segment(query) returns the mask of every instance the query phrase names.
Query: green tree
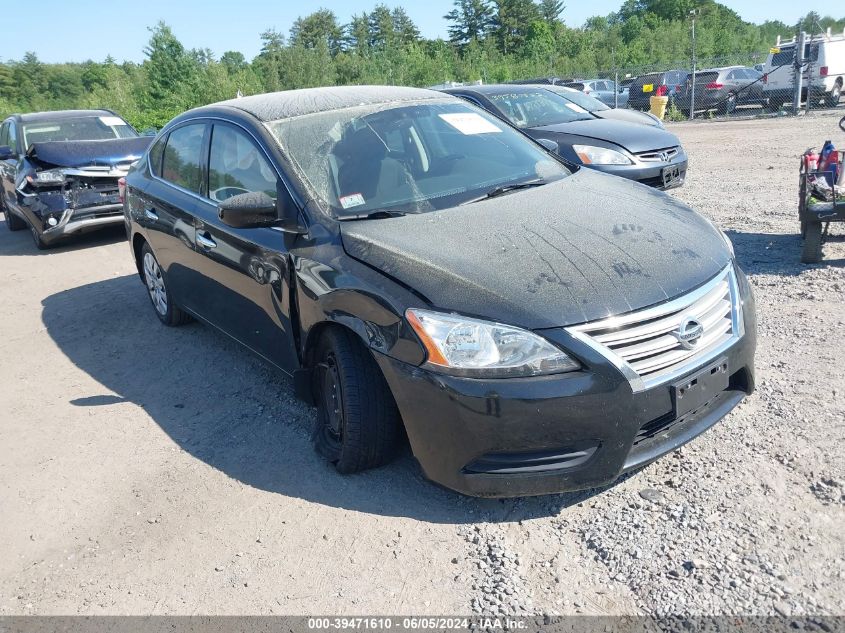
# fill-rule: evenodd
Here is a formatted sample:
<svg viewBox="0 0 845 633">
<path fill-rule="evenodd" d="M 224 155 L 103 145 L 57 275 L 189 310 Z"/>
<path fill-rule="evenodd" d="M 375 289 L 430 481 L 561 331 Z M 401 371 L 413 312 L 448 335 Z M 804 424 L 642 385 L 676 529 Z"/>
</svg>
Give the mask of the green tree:
<svg viewBox="0 0 845 633">
<path fill-rule="evenodd" d="M 483 40 L 489 33 L 493 24 L 494 10 L 488 0 L 455 0 L 454 8 L 443 17 L 453 23 L 448 28 L 449 38 L 452 43 L 461 46 L 467 45 L 471 42 Z"/>
<path fill-rule="evenodd" d="M 290 39 L 291 45 L 311 49 L 317 48 L 320 43 L 324 43 L 332 55 L 339 53 L 342 47 L 343 39 L 343 30 L 338 22 L 335 14 L 330 10 L 322 8 L 307 16 L 298 18 L 294 23 L 290 32 Z"/>
<path fill-rule="evenodd" d="M 559 21 L 560 16 L 565 8 L 564 3 L 560 0 L 541 0 L 539 4 L 539 11 L 543 20 L 552 25 Z"/>
<path fill-rule="evenodd" d="M 149 43 L 144 51 L 147 58 L 144 63 L 145 73 L 147 78 L 146 93 L 143 100 L 145 107 L 154 113 L 153 118 L 162 124 L 180 112 L 195 105 L 194 93 L 198 75 L 198 66 L 196 58 L 189 54 L 167 25 L 160 21 L 155 27 L 149 29 L 152 34 Z"/>
<path fill-rule="evenodd" d="M 493 27 L 500 49 L 504 54 L 515 53 L 524 43 L 531 24 L 540 18 L 539 7 L 531 0 L 495 0 L 496 10 L 493 23 Z"/>
</svg>

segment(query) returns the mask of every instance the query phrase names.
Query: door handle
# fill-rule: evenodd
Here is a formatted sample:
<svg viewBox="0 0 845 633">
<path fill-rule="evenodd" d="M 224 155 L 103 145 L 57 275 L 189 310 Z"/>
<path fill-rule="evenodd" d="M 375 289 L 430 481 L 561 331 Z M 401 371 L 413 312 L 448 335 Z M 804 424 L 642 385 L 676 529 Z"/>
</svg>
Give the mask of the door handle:
<svg viewBox="0 0 845 633">
<path fill-rule="evenodd" d="M 218 244 L 213 239 L 206 234 L 202 233 L 197 233 L 196 238 L 197 243 L 203 247 L 209 249 L 215 248 Z"/>
<path fill-rule="evenodd" d="M 156 213 L 154 209 L 150 208 L 145 208 L 144 211 L 145 216 L 149 219 L 155 221 L 159 219 L 159 217 Z"/>
</svg>

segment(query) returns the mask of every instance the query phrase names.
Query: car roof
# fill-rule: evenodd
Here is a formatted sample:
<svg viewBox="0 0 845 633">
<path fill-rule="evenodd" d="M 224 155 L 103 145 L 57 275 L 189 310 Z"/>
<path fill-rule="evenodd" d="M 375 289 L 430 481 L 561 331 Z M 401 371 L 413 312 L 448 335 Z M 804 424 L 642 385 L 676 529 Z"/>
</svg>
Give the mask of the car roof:
<svg viewBox="0 0 845 633">
<path fill-rule="evenodd" d="M 262 121 L 272 121 L 337 109 L 341 109 L 364 105 L 443 98 L 442 92 L 425 89 L 387 86 L 338 86 L 334 87 L 310 88 L 269 93 L 227 100 L 191 111 L 194 114 L 199 114 L 206 108 L 225 106 L 241 110 Z"/>
<path fill-rule="evenodd" d="M 112 110 L 99 109 L 97 110 L 64 110 L 28 113 L 13 115 L 16 119 L 22 122 L 39 122 L 54 121 L 63 119 L 74 118 L 89 116 L 117 116 Z"/>
<path fill-rule="evenodd" d="M 539 89 L 546 89 L 547 85 L 529 84 L 490 84 L 486 85 L 477 85 L 444 90 L 448 93 L 459 92 L 472 92 L 483 95 L 492 95 L 520 93 L 530 93 L 535 92 Z"/>
<path fill-rule="evenodd" d="M 697 70 L 697 73 L 714 72 L 722 72 L 737 69 L 747 69 L 748 67 L 740 65 L 735 65 L 731 66 L 716 67 Z"/>
</svg>

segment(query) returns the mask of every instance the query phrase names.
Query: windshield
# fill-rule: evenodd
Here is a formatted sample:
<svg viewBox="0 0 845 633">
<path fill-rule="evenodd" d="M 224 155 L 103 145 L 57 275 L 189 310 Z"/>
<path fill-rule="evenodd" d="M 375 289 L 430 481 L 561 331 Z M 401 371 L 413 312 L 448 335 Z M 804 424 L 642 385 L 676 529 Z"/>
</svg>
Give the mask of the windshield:
<svg viewBox="0 0 845 633">
<path fill-rule="evenodd" d="M 415 213 L 451 207 L 476 199 L 499 187 L 530 182 L 547 183 L 570 174 L 566 167 L 533 142 L 491 115 L 469 104 L 438 99 L 419 102 L 369 105 L 317 113 L 271 122 L 266 125 L 300 173 L 335 217 L 340 219 L 365 216 L 379 211 Z"/>
<path fill-rule="evenodd" d="M 570 102 L 589 112 L 601 111 L 611 109 L 599 100 L 576 89 L 558 86 L 549 86 L 547 89 Z"/>
<path fill-rule="evenodd" d="M 588 113 L 581 108 L 555 94 L 549 92 L 545 89 L 539 89 L 535 92 L 527 92 L 521 91 L 512 93 L 488 94 L 488 99 L 516 126 L 522 128 L 531 128 L 591 119 Z"/>
<path fill-rule="evenodd" d="M 24 146 L 28 150 L 32 144 L 42 142 L 65 141 L 101 140 L 137 137 L 137 133 L 128 123 L 118 116 L 108 115 L 104 116 L 88 116 L 24 123 L 22 127 Z"/>
</svg>

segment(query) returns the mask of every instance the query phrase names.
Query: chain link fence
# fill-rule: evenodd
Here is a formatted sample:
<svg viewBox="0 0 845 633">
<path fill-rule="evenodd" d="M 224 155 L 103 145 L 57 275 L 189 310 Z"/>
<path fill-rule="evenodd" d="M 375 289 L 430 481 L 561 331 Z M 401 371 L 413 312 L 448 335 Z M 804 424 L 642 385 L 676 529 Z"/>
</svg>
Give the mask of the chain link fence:
<svg viewBox="0 0 845 633">
<path fill-rule="evenodd" d="M 677 121 L 695 118 L 716 118 L 760 115 L 764 113 L 797 113 L 799 109 L 812 110 L 845 105 L 842 92 L 845 81 L 845 34 L 827 34 L 780 42 L 769 50 L 711 58 L 684 59 L 658 64 L 597 70 L 586 70 L 569 77 L 552 77 L 528 79 L 519 82 L 540 81 L 567 86 L 583 91 L 611 107 L 629 108 L 645 111 L 665 107 L 664 119 Z"/>
</svg>

